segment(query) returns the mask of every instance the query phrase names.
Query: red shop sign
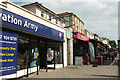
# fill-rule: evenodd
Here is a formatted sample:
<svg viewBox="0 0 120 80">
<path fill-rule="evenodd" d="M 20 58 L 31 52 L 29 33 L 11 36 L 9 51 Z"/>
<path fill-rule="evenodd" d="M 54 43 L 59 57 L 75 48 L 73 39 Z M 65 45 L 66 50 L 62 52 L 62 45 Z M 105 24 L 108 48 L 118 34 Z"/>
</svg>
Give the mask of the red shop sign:
<svg viewBox="0 0 120 80">
<path fill-rule="evenodd" d="M 89 38 L 83 34 L 73 29 L 74 34 L 73 32 L 73 38 L 85 41 L 89 42 Z"/>
</svg>

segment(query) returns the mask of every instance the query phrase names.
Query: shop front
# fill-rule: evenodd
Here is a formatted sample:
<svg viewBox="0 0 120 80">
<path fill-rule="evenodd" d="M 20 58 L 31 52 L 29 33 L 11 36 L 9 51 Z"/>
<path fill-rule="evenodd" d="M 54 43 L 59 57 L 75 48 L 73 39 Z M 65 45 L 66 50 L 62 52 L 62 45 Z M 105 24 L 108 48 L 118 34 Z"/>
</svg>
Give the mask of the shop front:
<svg viewBox="0 0 120 80">
<path fill-rule="evenodd" d="M 103 65 L 104 61 L 104 60 L 106 57 L 107 56 L 106 51 L 105 45 L 103 43 L 96 40 L 90 40 L 90 42 L 94 45 L 94 49 L 95 53 L 94 51 L 95 59 L 95 61 L 90 61 L 91 64 L 94 64 L 95 62 L 99 65 Z"/>
<path fill-rule="evenodd" d="M 34 21 L 19 15 L 4 9 L 0 8 L 0 27 L 1 25 L 0 32 L 0 64 L 2 64 L 0 67 L 0 76 L 4 77 L 8 76 L 11 78 L 19 77 L 24 76 L 37 71 L 38 70 L 42 68 L 47 70 L 47 69 L 51 68 L 55 69 L 56 65 L 64 66 L 63 61 L 63 48 L 64 36 L 64 32 L 56 30 L 45 25 Z"/>
<path fill-rule="evenodd" d="M 73 30 L 73 36 L 74 40 L 73 43 L 74 47 L 73 50 L 73 60 L 74 58 L 73 63 L 75 65 L 79 65 L 88 64 L 89 58 L 88 57 L 89 49 L 88 51 L 89 47 L 88 42 L 89 42 L 89 38 L 83 34 L 82 34 L 79 32 L 75 30 Z"/>
</svg>

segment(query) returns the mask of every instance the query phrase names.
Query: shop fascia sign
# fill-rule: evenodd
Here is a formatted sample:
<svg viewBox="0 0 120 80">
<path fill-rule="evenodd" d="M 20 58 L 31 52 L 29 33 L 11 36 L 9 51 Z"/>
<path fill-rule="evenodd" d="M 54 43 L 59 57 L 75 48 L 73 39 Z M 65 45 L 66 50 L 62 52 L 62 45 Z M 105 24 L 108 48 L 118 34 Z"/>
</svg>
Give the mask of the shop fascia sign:
<svg viewBox="0 0 120 80">
<path fill-rule="evenodd" d="M 17 30 L 22 30 L 31 32 L 37 34 L 42 35 L 46 37 L 54 38 L 55 39 L 64 40 L 64 33 L 55 29 L 49 27 L 45 25 L 32 20 L 17 14 L 4 9 L 0 8 L 0 24 L 6 25 L 11 27 L 14 28 L 19 29 Z"/>
<path fill-rule="evenodd" d="M 89 38 L 86 36 L 75 30 L 72 31 L 74 32 L 78 32 L 75 34 L 73 34 L 73 37 L 77 39 L 83 40 L 84 41 L 88 41 L 89 43 Z"/>
<path fill-rule="evenodd" d="M 12 15 L 8 14 L 8 15 L 4 13 L 5 14 L 1 13 L 0 12 L 0 17 L 2 20 L 3 21 L 8 22 L 12 24 L 14 24 L 20 26 L 24 26 L 24 27 L 32 29 L 36 32 L 38 30 L 38 26 L 27 21 L 28 20 L 22 21 L 22 20 L 17 18 Z"/>
<path fill-rule="evenodd" d="M 81 34 L 80 33 L 80 38 L 82 38 L 82 40 L 86 40 L 86 36 L 85 36 Z"/>
<path fill-rule="evenodd" d="M 66 31 L 66 36 L 69 40 L 71 37 L 71 32 L 67 30 Z"/>
</svg>

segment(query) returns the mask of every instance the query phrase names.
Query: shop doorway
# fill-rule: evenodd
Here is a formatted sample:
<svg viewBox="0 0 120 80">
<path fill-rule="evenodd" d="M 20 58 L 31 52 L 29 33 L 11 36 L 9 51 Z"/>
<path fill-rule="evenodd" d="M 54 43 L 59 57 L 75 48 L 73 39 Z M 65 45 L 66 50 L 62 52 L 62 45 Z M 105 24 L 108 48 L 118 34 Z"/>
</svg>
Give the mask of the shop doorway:
<svg viewBox="0 0 120 80">
<path fill-rule="evenodd" d="M 39 63 L 40 69 L 47 69 L 47 41 L 40 40 L 39 43 Z"/>
</svg>

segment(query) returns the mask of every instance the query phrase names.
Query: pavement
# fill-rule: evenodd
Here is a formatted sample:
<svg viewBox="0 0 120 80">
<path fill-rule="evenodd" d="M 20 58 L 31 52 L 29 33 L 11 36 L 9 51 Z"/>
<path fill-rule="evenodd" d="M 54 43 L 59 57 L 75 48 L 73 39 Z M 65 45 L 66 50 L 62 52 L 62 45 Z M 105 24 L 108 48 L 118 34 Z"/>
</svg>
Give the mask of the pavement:
<svg viewBox="0 0 120 80">
<path fill-rule="evenodd" d="M 118 76 L 118 66 L 104 66 L 92 67 L 92 65 L 84 65 L 82 66 L 76 66 L 78 67 L 74 66 L 68 66 L 64 68 L 59 68 L 55 70 L 48 70 L 48 72 L 45 71 L 47 70 L 41 70 L 39 71 L 39 75 L 36 75 L 36 73 L 34 73 L 28 76 L 30 77 L 27 78 L 117 78 Z"/>
<path fill-rule="evenodd" d="M 36 71 L 35 73 L 29 75 L 28 78 L 24 77 L 18 80 L 37 80 L 42 79 L 40 80 L 44 79 L 44 80 L 46 79 L 48 80 L 52 79 L 50 80 L 56 79 L 54 80 L 58 79 L 59 80 L 64 78 L 65 79 L 69 78 L 67 79 L 69 80 L 73 79 L 73 78 L 77 80 L 76 78 L 78 78 L 78 80 L 120 80 L 118 77 L 118 66 L 117 64 L 118 58 L 114 58 L 116 59 L 112 62 L 113 61 L 108 59 L 104 61 L 104 65 L 98 65 L 98 67 L 93 67 L 93 65 L 89 65 L 75 66 L 68 66 L 64 68 L 58 68 L 55 70 L 52 69 L 48 69 L 48 71 L 47 73 L 45 69 L 40 69 L 39 74 L 40 75 L 36 75 Z"/>
</svg>

